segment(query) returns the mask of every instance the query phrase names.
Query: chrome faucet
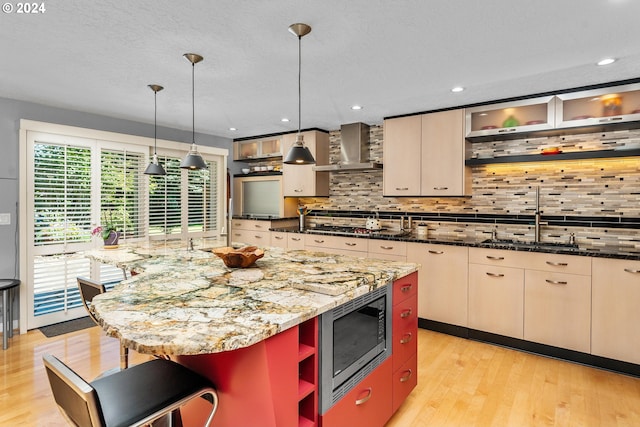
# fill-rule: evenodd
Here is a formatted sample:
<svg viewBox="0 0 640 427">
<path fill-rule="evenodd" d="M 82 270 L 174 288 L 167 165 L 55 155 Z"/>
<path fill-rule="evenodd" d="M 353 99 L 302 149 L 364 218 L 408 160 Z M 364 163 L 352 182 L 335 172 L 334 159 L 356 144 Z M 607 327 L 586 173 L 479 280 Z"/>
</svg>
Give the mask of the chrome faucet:
<svg viewBox="0 0 640 427">
<path fill-rule="evenodd" d="M 542 222 L 541 220 L 540 199 L 540 188 L 538 185 L 536 188 L 536 198 L 535 221 L 535 230 L 534 243 L 540 243 L 540 233 L 541 225 L 547 225 L 547 222 Z"/>
</svg>

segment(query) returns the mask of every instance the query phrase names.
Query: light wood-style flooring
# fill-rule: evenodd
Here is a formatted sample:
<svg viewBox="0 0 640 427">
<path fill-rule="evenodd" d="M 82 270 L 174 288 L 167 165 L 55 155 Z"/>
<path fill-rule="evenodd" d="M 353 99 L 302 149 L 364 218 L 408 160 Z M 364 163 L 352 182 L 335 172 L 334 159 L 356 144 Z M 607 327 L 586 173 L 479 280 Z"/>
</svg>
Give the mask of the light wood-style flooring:
<svg viewBox="0 0 640 427">
<path fill-rule="evenodd" d="M 387 427 L 510 426 L 572 426 L 589 427 L 640 426 L 640 379 L 433 332 L 419 330 L 419 373 L 418 386 L 389 423 Z M 85 378 L 93 378 L 105 371 L 118 366 L 118 341 L 107 337 L 97 326 L 88 329 L 48 339 L 37 330 L 12 338 L 8 351 L 0 351 L 0 426 L 66 426 L 53 400 L 41 361 L 43 353 L 48 352 L 57 356 Z M 149 358 L 132 352 L 130 356 L 133 363 L 141 363 Z"/>
</svg>

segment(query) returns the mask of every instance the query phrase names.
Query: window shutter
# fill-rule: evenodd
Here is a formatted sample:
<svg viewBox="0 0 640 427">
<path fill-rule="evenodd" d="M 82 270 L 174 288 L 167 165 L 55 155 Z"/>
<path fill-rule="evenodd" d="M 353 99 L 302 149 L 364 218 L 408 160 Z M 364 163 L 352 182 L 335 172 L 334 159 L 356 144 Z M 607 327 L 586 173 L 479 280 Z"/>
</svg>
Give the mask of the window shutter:
<svg viewBox="0 0 640 427">
<path fill-rule="evenodd" d="M 181 183 L 182 169 L 179 167 L 181 160 L 177 158 L 163 157 L 158 156 L 163 164 L 168 175 L 162 176 L 150 176 L 149 201 L 149 236 L 169 234 L 177 234 L 181 233 L 181 203 Z"/>
</svg>

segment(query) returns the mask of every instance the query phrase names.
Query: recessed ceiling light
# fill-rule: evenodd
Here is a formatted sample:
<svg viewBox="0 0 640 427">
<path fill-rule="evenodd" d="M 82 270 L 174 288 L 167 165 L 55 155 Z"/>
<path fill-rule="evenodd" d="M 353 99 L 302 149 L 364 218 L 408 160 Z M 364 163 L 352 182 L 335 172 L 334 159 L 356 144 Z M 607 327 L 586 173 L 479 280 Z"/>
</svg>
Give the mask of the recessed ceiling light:
<svg viewBox="0 0 640 427">
<path fill-rule="evenodd" d="M 287 118 L 283 118 L 282 117 L 281 122 L 289 122 L 289 119 Z"/>
<path fill-rule="evenodd" d="M 451 91 L 455 93 L 464 91 L 464 87 L 458 86 L 451 89 Z"/>
<path fill-rule="evenodd" d="M 613 58 L 606 58 L 601 60 L 596 64 L 599 66 L 608 65 L 613 63 L 617 60 Z"/>
<path fill-rule="evenodd" d="M 230 127 L 229 130 L 231 131 L 235 131 L 238 129 L 234 127 Z"/>
<path fill-rule="evenodd" d="M 351 106 L 351 109 L 354 110 L 361 110 L 362 108 L 362 106 L 358 105 L 355 105 Z"/>
</svg>

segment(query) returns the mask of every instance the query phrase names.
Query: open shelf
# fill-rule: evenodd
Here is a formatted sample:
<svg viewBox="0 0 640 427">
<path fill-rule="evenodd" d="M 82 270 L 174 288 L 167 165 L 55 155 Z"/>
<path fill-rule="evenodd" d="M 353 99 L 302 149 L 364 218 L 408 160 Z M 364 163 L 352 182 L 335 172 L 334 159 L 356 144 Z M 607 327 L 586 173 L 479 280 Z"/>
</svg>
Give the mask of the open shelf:
<svg viewBox="0 0 640 427">
<path fill-rule="evenodd" d="M 593 159 L 598 158 L 606 158 L 627 157 L 640 156 L 640 149 L 624 150 L 612 150 L 583 151 L 553 154 L 546 155 L 538 154 L 494 157 L 492 158 L 485 158 L 469 159 L 465 161 L 465 165 L 469 166 L 478 165 L 504 163 L 529 162 L 568 160 Z"/>
</svg>

